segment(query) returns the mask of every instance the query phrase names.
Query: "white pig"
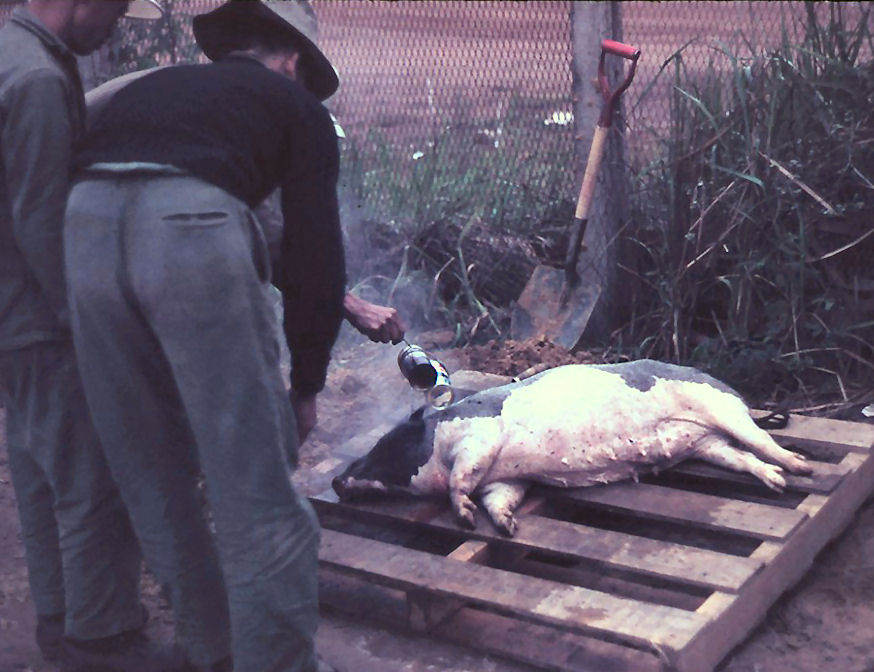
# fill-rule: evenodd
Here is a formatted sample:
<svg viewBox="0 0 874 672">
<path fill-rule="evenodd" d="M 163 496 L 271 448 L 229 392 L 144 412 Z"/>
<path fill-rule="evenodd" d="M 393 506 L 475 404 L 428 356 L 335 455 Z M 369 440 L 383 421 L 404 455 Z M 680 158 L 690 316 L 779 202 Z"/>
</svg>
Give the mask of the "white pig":
<svg viewBox="0 0 874 672">
<path fill-rule="evenodd" d="M 380 439 L 368 454 L 352 463 L 332 484 L 342 500 L 364 493 L 402 491 L 414 494 L 448 493 L 454 513 L 462 524 L 474 526 L 476 506 L 471 498 L 476 495 L 497 527 L 512 536 L 518 527 L 513 513 L 532 481 L 559 487 L 576 487 L 613 482 L 664 469 L 692 456 L 732 470 L 749 472 L 777 491 L 784 487 L 783 468 L 793 473 L 811 472 L 804 458 L 777 445 L 767 432 L 757 426 L 740 396 L 730 387 L 696 369 L 647 360 L 611 365 L 572 365 L 553 368 L 528 379 L 476 393 L 440 411 L 419 410 Z"/>
</svg>

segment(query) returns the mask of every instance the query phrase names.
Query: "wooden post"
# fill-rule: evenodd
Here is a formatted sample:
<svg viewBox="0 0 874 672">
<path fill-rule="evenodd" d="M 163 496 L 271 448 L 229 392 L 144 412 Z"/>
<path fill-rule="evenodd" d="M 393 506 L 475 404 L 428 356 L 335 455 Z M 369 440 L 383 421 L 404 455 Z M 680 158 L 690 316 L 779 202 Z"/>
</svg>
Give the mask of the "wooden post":
<svg viewBox="0 0 874 672">
<path fill-rule="evenodd" d="M 614 291 L 617 235 L 628 218 L 624 125 L 621 118 L 623 108 L 620 102 L 614 123 L 609 132 L 604 156 L 598 176 L 584 241 L 586 249 L 581 252 L 577 268 L 584 284 L 599 284 L 603 289 L 584 333 L 583 343 L 609 337 L 614 322 L 615 302 L 622 297 Z M 623 40 L 620 2 L 589 2 L 577 1 L 572 3 L 571 16 L 572 50 L 572 86 L 575 126 L 575 171 L 578 185 L 581 181 L 603 101 L 597 86 L 597 71 L 602 39 Z M 615 82 L 621 81 L 626 63 L 623 59 L 607 57 L 607 70 L 612 89 Z"/>
</svg>

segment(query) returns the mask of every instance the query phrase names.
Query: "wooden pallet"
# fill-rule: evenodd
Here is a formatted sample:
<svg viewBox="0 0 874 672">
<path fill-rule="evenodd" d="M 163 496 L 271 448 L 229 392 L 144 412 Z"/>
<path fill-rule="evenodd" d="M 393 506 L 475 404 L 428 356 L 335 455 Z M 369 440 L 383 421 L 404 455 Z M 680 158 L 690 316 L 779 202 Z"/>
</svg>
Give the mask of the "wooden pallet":
<svg viewBox="0 0 874 672">
<path fill-rule="evenodd" d="M 752 478 L 693 461 L 641 482 L 574 489 L 535 488 L 519 510 L 519 532 L 511 539 L 500 535 L 481 512 L 476 530 L 461 530 L 450 515 L 448 499 L 391 501 L 352 505 L 340 504 L 330 490 L 312 499 L 324 526 L 319 569 L 323 601 L 332 608 L 412 629 L 548 670 L 606 672 L 672 670 L 700 672 L 711 670 L 754 629 L 777 598 L 802 577 L 819 551 L 848 525 L 857 509 L 874 490 L 874 425 L 794 416 L 786 429 L 772 432 L 778 442 L 811 455 L 815 471 L 812 477 L 789 477 L 786 493 L 774 494 Z"/>
</svg>

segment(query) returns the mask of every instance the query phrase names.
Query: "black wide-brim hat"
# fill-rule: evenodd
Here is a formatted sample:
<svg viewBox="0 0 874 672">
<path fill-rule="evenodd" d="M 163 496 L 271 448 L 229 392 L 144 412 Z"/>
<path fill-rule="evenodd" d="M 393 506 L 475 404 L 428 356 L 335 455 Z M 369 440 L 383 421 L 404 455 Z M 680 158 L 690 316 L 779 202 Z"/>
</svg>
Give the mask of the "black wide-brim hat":
<svg viewBox="0 0 874 672">
<path fill-rule="evenodd" d="M 196 41 L 207 57 L 215 61 L 238 49 L 253 36 L 268 34 L 286 36 L 293 45 L 300 50 L 307 76 L 307 88 L 322 101 L 335 93 L 339 85 L 339 80 L 335 69 L 316 43 L 318 31 L 316 17 L 308 2 L 301 0 L 273 0 L 269 2 L 258 0 L 230 0 L 215 10 L 193 17 L 193 30 Z"/>
</svg>

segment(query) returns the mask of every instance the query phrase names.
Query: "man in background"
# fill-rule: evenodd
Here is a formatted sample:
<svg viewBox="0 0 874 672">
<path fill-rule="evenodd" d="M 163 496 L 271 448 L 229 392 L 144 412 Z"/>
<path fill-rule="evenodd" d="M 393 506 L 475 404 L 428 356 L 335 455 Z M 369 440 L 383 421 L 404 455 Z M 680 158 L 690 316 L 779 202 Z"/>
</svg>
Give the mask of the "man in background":
<svg viewBox="0 0 874 672">
<path fill-rule="evenodd" d="M 0 34 L 0 396 L 6 408 L 9 463 L 18 506 L 32 595 L 37 613 L 37 643 L 46 659 L 60 658 L 62 672 L 101 669 L 131 672 L 179 669 L 182 662 L 169 648 L 156 646 L 142 634 L 145 614 L 139 599 L 140 555 L 130 522 L 111 477 L 90 420 L 76 369 L 67 317 L 61 243 L 64 207 L 68 196 L 72 154 L 84 131 L 84 100 L 74 55 L 89 54 L 105 41 L 124 12 L 143 17 L 159 17 L 161 9 L 151 2 L 106 2 L 102 0 L 32 0 L 27 7 L 17 8 Z"/>
</svg>

